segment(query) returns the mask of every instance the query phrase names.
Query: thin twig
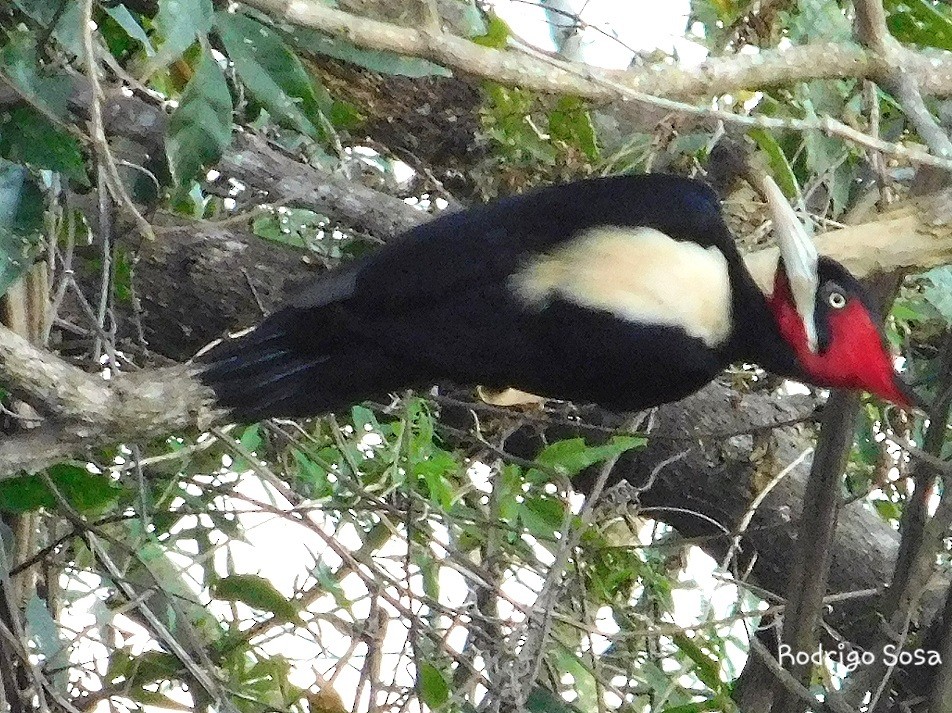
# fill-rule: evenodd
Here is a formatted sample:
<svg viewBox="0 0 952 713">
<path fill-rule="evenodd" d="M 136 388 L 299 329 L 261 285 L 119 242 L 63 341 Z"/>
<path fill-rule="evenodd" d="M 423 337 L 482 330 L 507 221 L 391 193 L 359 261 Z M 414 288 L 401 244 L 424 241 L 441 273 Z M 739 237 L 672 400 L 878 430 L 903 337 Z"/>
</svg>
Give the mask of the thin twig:
<svg viewBox="0 0 952 713">
<path fill-rule="evenodd" d="M 832 699 L 825 701 L 820 701 L 811 693 L 809 689 L 784 668 L 755 636 L 750 636 L 749 641 L 752 652 L 761 660 L 783 688 L 787 692 L 794 696 L 802 703 L 808 705 L 811 709 L 825 713 L 859 713 L 854 709 L 841 703 L 837 699 Z"/>
<path fill-rule="evenodd" d="M 155 238 L 152 227 L 139 211 L 126 190 L 118 171 L 117 165 L 105 134 L 101 103 L 103 92 L 100 84 L 96 48 L 93 37 L 93 8 L 94 0 L 81 0 L 81 27 L 87 74 L 91 89 L 89 110 L 90 114 L 90 137 L 99 160 L 103 163 L 106 173 L 109 189 L 117 203 L 130 215 L 142 235 L 151 240 Z"/>
<path fill-rule="evenodd" d="M 741 541 L 757 510 L 769 494 L 783 479 L 797 468 L 814 450 L 812 446 L 805 449 L 791 462 L 777 473 L 766 486 L 759 491 L 753 500 L 739 523 L 736 534 L 721 565 L 721 569 L 725 572 L 729 571 L 730 563 L 735 553 L 739 550 Z"/>
<path fill-rule="evenodd" d="M 906 115 L 916 128 L 917 132 L 936 156 L 952 159 L 952 142 L 930 112 L 923 99 L 917 78 L 904 68 L 900 58 L 901 50 L 898 42 L 891 35 L 886 23 L 886 13 L 881 0 L 855 0 L 854 5 L 856 16 L 856 33 L 860 41 L 876 54 L 879 62 L 878 82 L 896 96 Z"/>
<path fill-rule="evenodd" d="M 860 403 L 858 393 L 834 392 L 827 406 L 802 506 L 797 536 L 796 559 L 790 577 L 787 593 L 788 608 L 784 620 L 782 641 L 793 652 L 812 652 L 816 647 L 816 628 L 820 618 L 832 554 L 832 546 L 838 512 L 841 504 L 840 492 L 842 476 L 853 440 L 855 419 Z M 787 713 L 798 713 L 803 710 L 803 701 L 785 685 L 778 702 L 777 710 Z M 795 664 L 790 667 L 793 677 L 805 685 L 809 683 L 812 668 L 809 663 L 804 665 Z"/>
</svg>

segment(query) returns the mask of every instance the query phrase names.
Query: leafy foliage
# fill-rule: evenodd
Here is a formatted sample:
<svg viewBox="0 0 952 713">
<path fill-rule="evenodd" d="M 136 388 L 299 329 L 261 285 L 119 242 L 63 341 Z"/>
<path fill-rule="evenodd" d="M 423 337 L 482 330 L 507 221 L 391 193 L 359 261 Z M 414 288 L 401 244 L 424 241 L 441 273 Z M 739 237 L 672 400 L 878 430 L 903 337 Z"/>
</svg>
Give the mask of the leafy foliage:
<svg viewBox="0 0 952 713">
<path fill-rule="evenodd" d="M 103 475 L 91 473 L 84 467 L 66 463 L 51 467 L 45 475 L 27 475 L 16 478 L 0 481 L 0 511 L 11 513 L 24 513 L 44 508 L 57 509 L 60 498 L 80 512 L 93 512 L 100 511 L 116 502 L 123 491 L 121 487 Z"/>
<path fill-rule="evenodd" d="M 0 296 L 28 268 L 34 251 L 39 241 L 42 216 L 42 194 L 25 168 L 0 159 Z"/>
<path fill-rule="evenodd" d="M 356 406 L 348 413 L 301 423 L 278 422 L 116 446 L 38 473 L 0 480 L 0 576 L 26 593 L 12 608 L 26 623 L 17 675 L 40 675 L 54 693 L 78 708 L 275 711 L 413 710 L 473 713 L 480 701 L 508 686 L 533 631 L 547 627 L 535 652 L 540 676 L 525 689 L 528 713 L 731 711 L 733 686 L 764 602 L 705 572 L 695 549 L 639 508 L 637 487 L 622 504 L 600 503 L 575 547 L 565 545 L 584 520 L 564 484 L 645 447 L 644 437 L 620 432 L 580 438 L 576 411 L 555 405 L 536 417 L 566 426 L 566 437 L 536 445 L 533 415 L 466 409 L 445 400 L 402 395 L 391 403 Z M 121 237 L 129 230 L 116 179 L 149 221 L 190 221 L 197 231 L 236 224 L 322 268 L 367 252 L 373 240 L 334 222 L 333 206 L 276 205 L 245 186 L 205 178 L 241 133 L 256 133 L 306 162 L 408 199 L 435 204 L 446 189 L 426 165 L 424 142 L 365 141 L 363 127 L 400 126 L 411 113 L 430 116 L 444 86 L 472 88 L 435 61 L 368 49 L 235 5 L 204 0 L 93 2 L 94 29 L 81 22 L 81 4 L 56 0 L 16 0 L 0 10 L 0 80 L 23 99 L 0 112 L 0 295 L 42 254 L 54 279 L 55 305 L 74 311 L 57 322 L 56 347 L 77 363 L 109 377 L 155 358 L 141 324 L 114 324 L 113 315 L 127 305 L 137 317 L 144 297 L 135 278 L 140 246 Z M 475 194 L 494 195 L 584 175 L 633 170 L 697 171 L 709 148 L 709 127 L 652 119 L 619 133 L 604 109 L 572 96 L 552 97 L 488 81 L 472 92 L 479 106 L 452 115 L 454 127 L 472 118 Z M 867 157 L 855 147 L 823 133 L 753 130 L 748 135 L 765 153 L 779 185 L 819 223 L 841 218 L 870 178 Z M 838 2 L 758 3 L 751 0 L 693 0 L 691 12 L 712 52 L 850 37 L 850 21 Z M 822 80 L 717 98 L 721 107 L 776 118 L 841 117 L 863 129 L 875 108 L 884 138 L 916 137 L 893 98 L 852 81 Z M 891 524 L 907 509 L 909 467 L 886 439 L 922 440 L 922 422 L 902 423 L 875 401 L 864 404 L 843 497 L 862 501 Z M 906 284 L 887 321 L 887 335 L 913 364 L 925 394 L 941 391 L 939 349 L 952 313 L 952 275 L 939 267 Z M 101 82 L 153 109 L 167 127 L 160 141 L 107 131 L 112 166 L 91 138 L 84 31 L 92 33 Z M 889 28 L 900 42 L 952 50 L 952 14 L 942 3 L 886 0 Z M 467 1 L 454 4 L 460 33 L 479 46 L 500 50 L 522 41 L 503 19 Z M 425 83 L 433 100 L 382 115 L 374 88 L 408 88 L 411 77 Z M 192 280 L 194 263 L 213 256 L 169 255 L 170 279 Z M 742 234 L 761 235 L 762 216 L 734 215 Z M 347 87 L 329 67 L 337 62 L 357 71 Z M 727 591 L 733 604 L 723 607 L 697 594 Z M 555 594 L 541 615 L 532 605 L 543 590 Z M 92 288 L 73 279 L 81 264 L 94 276 Z M 564 553 L 567 564 L 546 584 L 550 566 Z M 141 254 L 169 249 L 161 234 Z M 195 677 L 195 668 L 211 672 L 212 691 Z M 0 416 L 3 429 L 33 415 Z M 26 706 L 49 691 L 35 683 Z M 903 165 L 885 177 L 901 184 Z M 397 179 L 411 165 L 413 180 Z"/>
<path fill-rule="evenodd" d="M 231 96 L 223 74 L 218 64 L 211 56 L 205 55 L 199 63 L 180 100 L 178 107 L 170 119 L 169 132 L 166 145 L 173 174 L 180 184 L 186 184 L 198 177 L 200 169 L 216 162 L 230 142 L 233 110 Z"/>
</svg>

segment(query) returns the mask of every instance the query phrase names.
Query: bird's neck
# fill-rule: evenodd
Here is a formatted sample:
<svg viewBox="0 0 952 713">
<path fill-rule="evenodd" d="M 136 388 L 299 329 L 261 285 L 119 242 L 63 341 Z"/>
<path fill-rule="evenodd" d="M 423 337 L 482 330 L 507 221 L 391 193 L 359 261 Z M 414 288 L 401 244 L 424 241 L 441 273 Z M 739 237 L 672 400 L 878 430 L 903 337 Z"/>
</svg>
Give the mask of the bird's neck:
<svg viewBox="0 0 952 713">
<path fill-rule="evenodd" d="M 732 266 L 732 283 L 736 286 L 733 297 L 733 320 L 734 328 L 730 342 L 732 361 L 742 361 L 754 363 L 775 374 L 795 378 L 803 378 L 803 371 L 792 348 L 782 336 L 779 325 L 769 304 L 771 281 L 766 289 L 749 271 L 742 262 Z"/>
</svg>

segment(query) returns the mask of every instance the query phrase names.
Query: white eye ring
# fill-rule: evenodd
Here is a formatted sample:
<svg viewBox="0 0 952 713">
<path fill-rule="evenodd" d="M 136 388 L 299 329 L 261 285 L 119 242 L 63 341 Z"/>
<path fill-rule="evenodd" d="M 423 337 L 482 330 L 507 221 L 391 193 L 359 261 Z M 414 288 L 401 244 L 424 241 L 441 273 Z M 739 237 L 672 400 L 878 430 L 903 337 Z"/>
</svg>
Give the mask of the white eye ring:
<svg viewBox="0 0 952 713">
<path fill-rule="evenodd" d="M 834 291 L 829 294 L 828 298 L 828 302 L 831 307 L 835 309 L 841 309 L 846 306 L 847 301 L 845 296 L 842 293 Z"/>
</svg>

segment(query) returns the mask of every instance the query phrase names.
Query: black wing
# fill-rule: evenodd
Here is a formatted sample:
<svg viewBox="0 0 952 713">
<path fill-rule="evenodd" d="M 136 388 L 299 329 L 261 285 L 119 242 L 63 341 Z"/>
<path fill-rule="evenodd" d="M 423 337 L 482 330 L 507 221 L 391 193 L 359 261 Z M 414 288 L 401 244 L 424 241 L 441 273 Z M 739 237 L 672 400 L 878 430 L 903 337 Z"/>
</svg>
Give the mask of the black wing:
<svg viewBox="0 0 952 713">
<path fill-rule="evenodd" d="M 476 283 L 505 279 L 525 257 L 551 250 L 594 226 L 652 227 L 678 240 L 689 240 L 705 247 L 714 246 L 725 252 L 737 250 L 722 220 L 718 199 L 711 188 L 695 180 L 664 174 L 602 177 L 550 187 L 442 216 L 410 231 L 366 260 L 358 270 L 358 283 L 352 305 L 396 312 L 450 296 Z"/>
<path fill-rule="evenodd" d="M 648 175 L 595 179 L 550 188 L 442 217 L 415 229 L 363 261 L 316 281 L 249 335 L 222 345 L 206 358 L 205 380 L 215 388 L 222 403 L 248 419 L 272 415 L 308 415 L 335 408 L 390 390 L 448 379 L 461 383 L 519 387 L 548 396 L 594 401 L 618 408 L 640 408 L 683 396 L 709 381 L 726 363 L 700 342 L 675 329 L 620 324 L 616 316 L 556 299 L 540 311 L 514 296 L 511 276 L 527 259 L 556 249 L 592 226 L 652 227 L 674 238 L 731 251 L 735 248 L 722 222 L 715 194 L 702 184 L 674 176 Z M 666 362 L 672 354 L 680 355 L 677 370 Z"/>
</svg>

